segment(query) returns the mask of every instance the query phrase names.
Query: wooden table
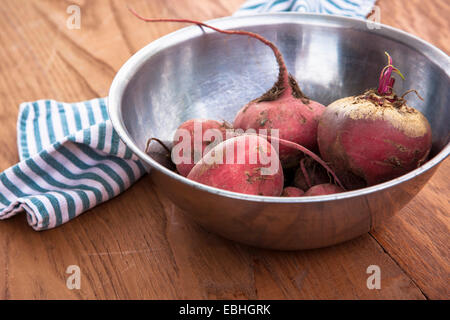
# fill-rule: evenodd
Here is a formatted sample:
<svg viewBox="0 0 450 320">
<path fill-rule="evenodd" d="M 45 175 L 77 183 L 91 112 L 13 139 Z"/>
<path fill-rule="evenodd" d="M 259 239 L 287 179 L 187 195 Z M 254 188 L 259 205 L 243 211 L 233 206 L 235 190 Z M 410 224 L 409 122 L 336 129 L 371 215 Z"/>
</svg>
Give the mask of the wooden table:
<svg viewBox="0 0 450 320">
<path fill-rule="evenodd" d="M 388 225 L 352 241 L 326 249 L 292 252 L 277 252 L 252 248 L 223 239 L 202 229 L 190 221 L 155 188 L 147 175 L 126 192 L 112 200 L 93 209 L 73 221 L 53 230 L 35 233 L 27 224 L 24 215 L 0 222 L 0 298 L 13 299 L 97 299 L 243 298 L 278 299 L 446 299 L 450 298 L 449 284 L 449 183 L 450 163 L 447 159 L 420 194 L 390 221 Z M 0 106 L 1 110 L 0 169 L 6 169 L 18 161 L 15 129 L 19 102 L 51 97 L 63 101 L 78 101 L 107 95 L 110 84 L 119 67 L 136 51 L 151 41 L 182 26 L 175 24 L 160 24 L 144 25 L 127 12 L 124 1 L 107 1 L 5 0 L 0 7 Z M 403 29 L 432 43 L 446 52 L 450 53 L 450 3 L 445 0 L 379 0 L 382 22 Z M 137 0 L 128 2 L 145 16 L 186 17 L 204 20 L 229 15 L 239 7 L 244 0 Z M 73 2 L 81 7 L 81 30 L 69 30 L 65 25 L 69 15 L 65 9 Z M 365 284 L 369 276 L 365 271 L 370 264 L 381 267 L 381 290 L 369 290 Z M 69 290 L 66 286 L 68 265 L 78 265 L 81 270 L 81 290 Z"/>
</svg>

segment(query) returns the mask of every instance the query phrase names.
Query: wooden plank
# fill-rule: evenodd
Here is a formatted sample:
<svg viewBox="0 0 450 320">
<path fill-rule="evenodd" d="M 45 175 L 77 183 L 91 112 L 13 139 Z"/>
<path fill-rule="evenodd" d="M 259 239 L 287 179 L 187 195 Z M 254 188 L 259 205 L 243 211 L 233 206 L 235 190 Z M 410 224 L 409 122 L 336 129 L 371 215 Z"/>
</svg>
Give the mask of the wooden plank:
<svg viewBox="0 0 450 320">
<path fill-rule="evenodd" d="M 422 207 L 430 207 L 443 190 L 429 193 L 428 189 L 443 188 L 442 178 L 449 172 L 448 165 L 442 167 L 419 196 L 421 205 L 412 201 L 387 228 L 365 236 L 332 248 L 299 252 L 277 252 L 246 247 L 215 236 L 192 223 L 155 188 L 149 178 L 145 177 L 124 194 L 84 214 L 70 223 L 46 232 L 34 232 L 26 223 L 24 215 L 0 223 L 0 271 L 0 298 L 67 298 L 72 299 L 113 298 L 266 298 L 283 299 L 346 298 L 353 299 L 362 298 L 425 299 L 417 285 L 424 287 L 432 271 L 421 270 L 421 278 L 414 278 L 414 263 L 436 268 L 445 267 L 437 257 L 443 241 L 442 231 L 430 233 L 435 224 L 425 224 L 423 232 L 428 233 L 426 245 L 414 247 L 419 252 L 401 252 L 399 245 L 419 244 L 424 240 L 417 236 L 417 222 L 424 223 L 421 215 L 407 225 L 410 236 L 406 237 L 394 224 L 405 215 L 409 217 Z M 0 6 L 0 69 L 1 135 L 0 166 L 2 170 L 17 162 L 15 131 L 18 104 L 26 100 L 49 98 L 65 101 L 75 101 L 107 95 L 114 74 L 131 54 L 149 42 L 173 30 L 180 28 L 179 24 L 153 24 L 145 27 L 125 10 L 124 1 L 74 1 L 81 6 L 82 22 L 80 31 L 66 29 L 66 7 L 73 2 L 12 0 Z M 136 1 L 128 2 L 144 15 L 189 17 L 204 20 L 229 15 L 238 8 L 242 0 Z M 81 290 L 67 290 L 65 269 L 70 265 L 79 265 L 82 273 Z M 382 273 L 381 290 L 367 290 L 368 265 L 379 265 Z M 439 278 L 424 291 L 429 297 L 442 297 L 444 282 Z M 420 250 L 430 249 L 432 259 L 423 262 Z M 390 248 L 386 254 L 377 241 Z M 402 11 L 396 10 L 398 20 L 402 20 Z M 386 9 L 382 7 L 382 19 Z"/>
<path fill-rule="evenodd" d="M 419 286 L 424 294 L 431 299 L 450 299 L 450 290 L 448 284 L 450 277 L 450 248 L 449 225 L 450 205 L 449 201 L 450 187 L 449 175 L 450 171 L 450 161 L 446 159 L 429 183 L 414 199 L 385 226 L 377 229 L 372 235 L 415 283 Z M 450 2 L 435 0 L 426 1 L 410 0 L 399 0 L 395 1 L 379 1 L 382 22 L 407 31 L 433 44 L 448 54 L 450 50 L 450 23 L 448 19 L 450 12 Z"/>
<path fill-rule="evenodd" d="M 137 298 L 221 298 L 311 299 L 315 298 L 338 299 L 374 299 L 381 298 L 404 299 L 423 299 L 421 292 L 368 234 L 360 238 L 335 247 L 301 252 L 278 252 L 252 248 L 226 240 L 204 230 L 189 220 L 161 194 L 156 190 L 149 178 L 145 177 L 127 192 L 63 226 L 53 230 L 38 233 L 30 230 L 22 216 L 0 225 L 1 238 L 6 245 L 0 248 L 0 260 L 8 272 L 0 278 L 0 298 Z M 79 265 L 82 273 L 81 291 L 69 290 L 65 287 L 66 276 L 65 271 L 68 265 Z M 366 285 L 367 277 L 366 270 L 369 265 L 379 265 L 382 273 L 381 290 L 369 290 Z"/>
<path fill-rule="evenodd" d="M 371 233 L 374 237 L 407 274 L 421 289 L 426 296 L 431 299 L 450 299 L 450 290 L 448 284 L 450 277 L 450 257 L 449 220 L 450 206 L 449 202 L 450 184 L 448 176 L 450 171 L 450 162 L 447 160 L 423 190 L 400 212 L 384 226 Z"/>
<path fill-rule="evenodd" d="M 379 7 L 381 11 L 381 22 L 388 25 L 398 28 L 415 35 L 433 44 L 448 54 L 450 53 L 450 31 L 449 24 L 450 2 L 445 0 L 429 0 L 425 1 L 419 0 L 397 0 L 393 1 L 385 0 L 378 0 L 376 3 Z"/>
</svg>

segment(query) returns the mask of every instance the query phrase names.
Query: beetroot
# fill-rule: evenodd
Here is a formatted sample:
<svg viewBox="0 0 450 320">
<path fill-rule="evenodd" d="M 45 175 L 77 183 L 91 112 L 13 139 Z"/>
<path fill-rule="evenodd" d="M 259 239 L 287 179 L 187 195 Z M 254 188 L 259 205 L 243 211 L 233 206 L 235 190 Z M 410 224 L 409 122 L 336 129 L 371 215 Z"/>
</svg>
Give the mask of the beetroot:
<svg viewBox="0 0 450 320">
<path fill-rule="evenodd" d="M 281 196 L 286 197 L 300 197 L 304 195 L 305 193 L 304 191 L 298 188 L 294 187 L 285 187 Z"/>
<path fill-rule="evenodd" d="M 343 192 L 346 191 L 341 188 L 342 187 L 335 186 L 337 185 L 326 183 L 328 184 L 322 184 L 316 185 L 312 187 L 305 192 L 304 196 L 315 196 L 331 194 Z"/>
<path fill-rule="evenodd" d="M 174 145 L 172 151 L 172 160 L 176 165 L 177 170 L 182 176 L 187 176 L 192 168 L 209 150 L 208 150 L 226 139 L 226 129 L 232 129 L 231 125 L 224 121 L 220 122 L 215 120 L 197 119 L 191 119 L 180 125 L 174 135 Z"/>
<path fill-rule="evenodd" d="M 327 107 L 320 120 L 318 131 L 318 141 L 320 152 L 324 160 L 328 162 L 343 181 L 347 188 L 352 189 L 366 185 L 371 186 L 400 176 L 418 167 L 426 160 L 431 148 L 431 128 L 426 118 L 417 110 L 407 105 L 404 96 L 399 97 L 393 91 L 394 80 L 391 76 L 394 71 L 403 77 L 398 69 L 392 66 L 392 58 L 388 55 L 388 64 L 381 73 L 378 90 L 371 89 L 361 95 L 344 98 L 334 102 Z"/>
<path fill-rule="evenodd" d="M 277 153 L 270 143 L 265 139 L 256 135 L 241 135 L 229 139 L 216 146 L 201 159 L 192 169 L 187 177 L 192 180 L 214 187 L 231 191 L 254 195 L 273 196 L 280 196 L 283 190 L 283 171 Z"/>
<path fill-rule="evenodd" d="M 291 148 L 301 152 L 310 157 L 317 162 L 333 177 L 335 182 L 340 186 L 337 190 L 344 191 L 342 184 L 336 175 L 322 159 L 311 151 L 304 147 L 293 142 L 270 136 L 264 136 L 253 134 L 238 134 L 237 136 L 230 138 L 216 146 L 201 159 L 192 169 L 187 177 L 195 181 L 226 190 L 243 193 L 268 196 L 279 196 L 283 190 L 283 172 L 277 152 L 271 143 L 281 144 L 288 148 Z M 294 190 L 288 189 L 286 192 L 289 194 Z M 297 190 L 295 194 L 300 194 Z"/>
<path fill-rule="evenodd" d="M 288 73 L 283 57 L 275 45 L 266 43 L 273 51 L 279 67 L 279 72 L 278 79 L 271 89 L 258 98 L 245 105 L 237 114 L 234 121 L 233 126 L 244 130 L 251 128 L 256 130 L 261 129 L 279 129 L 279 138 L 297 143 L 311 150 L 317 150 L 317 130 L 319 118 L 326 108 L 319 103 L 308 99 L 302 92 L 293 76 Z M 280 159 L 284 167 L 289 167 L 296 165 L 300 154 L 294 149 L 283 146 L 280 146 L 279 153 Z"/>
<path fill-rule="evenodd" d="M 322 184 L 330 182 L 330 178 L 326 170 L 315 161 L 312 158 L 306 157 L 300 160 L 300 166 L 297 170 L 295 174 L 294 181 L 294 185 L 299 188 L 305 191 L 306 190 L 315 185 Z"/>
<path fill-rule="evenodd" d="M 257 129 L 278 129 L 280 138 L 294 142 L 313 150 L 317 149 L 317 131 L 318 121 L 325 108 L 324 106 L 314 101 L 307 99 L 300 90 L 297 84 L 292 76 L 288 76 L 285 67 L 280 67 L 280 75 L 279 79 L 269 91 L 260 97 L 250 102 L 239 111 L 233 123 L 234 127 L 246 130 L 250 128 Z M 281 146 L 279 151 L 280 159 L 285 167 L 289 167 L 296 164 L 299 158 L 299 153 L 292 149 Z M 284 63 L 280 57 L 279 64 Z"/>
<path fill-rule="evenodd" d="M 271 48 L 278 64 L 279 72 L 278 79 L 271 89 L 258 98 L 245 105 L 238 113 L 235 118 L 233 125 L 236 129 L 279 129 L 279 138 L 295 142 L 312 150 L 317 150 L 317 133 L 318 119 L 323 112 L 325 107 L 319 103 L 311 100 L 304 95 L 293 76 L 288 73 L 282 54 L 276 46 L 270 41 L 258 34 L 251 32 L 239 30 L 222 30 L 198 21 L 186 19 L 160 19 L 146 18 L 142 17 L 133 10 L 129 10 L 138 18 L 147 22 L 181 22 L 190 23 L 209 28 L 220 33 L 235 35 L 243 35 L 255 38 Z M 288 167 L 296 164 L 300 154 L 297 150 L 281 146 L 279 151 L 279 155 L 283 165 Z"/>
</svg>

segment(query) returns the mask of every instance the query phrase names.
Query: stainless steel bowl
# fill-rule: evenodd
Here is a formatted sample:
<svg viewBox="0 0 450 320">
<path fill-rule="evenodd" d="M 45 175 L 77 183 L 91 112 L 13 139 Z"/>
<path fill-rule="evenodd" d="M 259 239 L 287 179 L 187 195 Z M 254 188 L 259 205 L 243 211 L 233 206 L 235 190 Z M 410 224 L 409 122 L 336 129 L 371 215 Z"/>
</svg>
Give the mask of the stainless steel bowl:
<svg viewBox="0 0 450 320">
<path fill-rule="evenodd" d="M 248 101 L 259 96 L 272 86 L 277 76 L 276 63 L 271 50 L 255 40 L 240 36 L 228 36 L 194 26 L 185 28 L 154 41 L 132 56 L 120 70 L 113 81 L 109 95 L 109 113 L 114 127 L 123 141 L 152 169 L 151 176 L 155 184 L 179 207 L 202 226 L 227 238 L 259 247 L 291 250 L 323 247 L 339 243 L 362 235 L 386 220 L 405 205 L 416 195 L 435 172 L 440 162 L 449 155 L 450 93 L 450 59 L 446 54 L 429 44 L 409 34 L 384 25 L 371 31 L 363 20 L 312 14 L 284 13 L 217 19 L 209 23 L 224 29 L 243 29 L 259 33 L 276 43 L 285 57 L 288 68 L 308 96 L 326 105 L 339 98 L 360 93 L 367 88 L 376 86 L 380 70 L 386 63 L 385 50 L 391 54 L 397 67 L 406 75 L 406 81 L 397 81 L 397 93 L 412 88 L 417 89 L 426 101 L 420 101 L 413 95 L 409 95 L 409 104 L 423 112 L 431 124 L 433 132 L 433 145 L 431 159 L 421 167 L 394 180 L 368 188 L 339 194 L 315 197 L 289 198 L 256 196 L 234 193 L 193 182 L 173 172 L 143 151 L 146 141 L 150 136 L 171 141 L 175 129 L 184 121 L 193 118 L 204 118 L 233 120 L 235 113 Z"/>
</svg>

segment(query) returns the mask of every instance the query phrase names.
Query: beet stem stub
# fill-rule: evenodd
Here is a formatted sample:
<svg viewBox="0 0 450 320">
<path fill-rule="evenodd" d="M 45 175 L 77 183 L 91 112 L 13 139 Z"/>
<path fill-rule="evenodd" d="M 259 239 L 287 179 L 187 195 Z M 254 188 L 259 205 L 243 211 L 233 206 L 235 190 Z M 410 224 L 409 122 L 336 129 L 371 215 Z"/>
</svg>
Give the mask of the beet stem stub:
<svg viewBox="0 0 450 320">
<path fill-rule="evenodd" d="M 393 63 L 392 57 L 386 52 L 385 53 L 388 58 L 388 65 L 384 67 L 380 75 L 379 84 L 377 92 L 381 96 L 391 95 L 393 91 L 393 87 L 395 82 L 395 80 L 392 76 L 392 72 L 394 72 L 398 74 L 404 81 L 404 77 L 403 75 L 398 68 L 394 67 L 392 63 Z"/>
</svg>

